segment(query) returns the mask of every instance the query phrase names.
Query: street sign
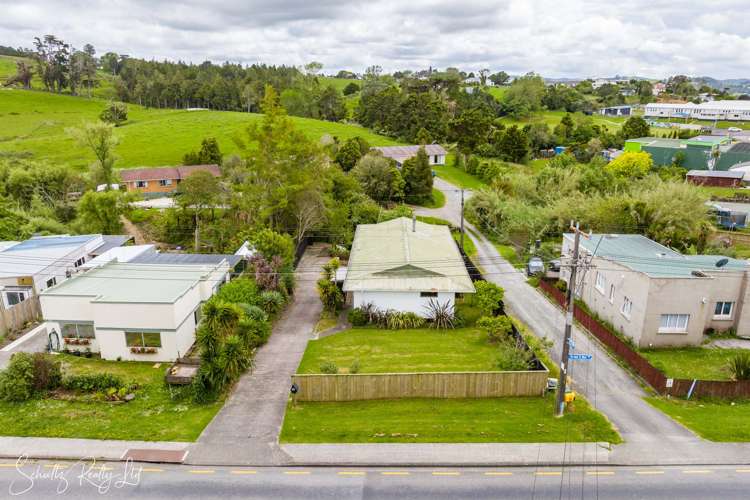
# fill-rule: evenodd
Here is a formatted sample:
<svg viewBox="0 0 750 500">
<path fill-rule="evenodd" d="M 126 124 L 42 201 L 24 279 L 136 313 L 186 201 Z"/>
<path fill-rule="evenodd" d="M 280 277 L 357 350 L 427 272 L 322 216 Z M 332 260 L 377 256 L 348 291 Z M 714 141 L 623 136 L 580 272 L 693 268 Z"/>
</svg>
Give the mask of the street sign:
<svg viewBox="0 0 750 500">
<path fill-rule="evenodd" d="M 567 358 L 571 361 L 588 361 L 592 360 L 592 355 L 588 354 L 570 354 Z"/>
</svg>

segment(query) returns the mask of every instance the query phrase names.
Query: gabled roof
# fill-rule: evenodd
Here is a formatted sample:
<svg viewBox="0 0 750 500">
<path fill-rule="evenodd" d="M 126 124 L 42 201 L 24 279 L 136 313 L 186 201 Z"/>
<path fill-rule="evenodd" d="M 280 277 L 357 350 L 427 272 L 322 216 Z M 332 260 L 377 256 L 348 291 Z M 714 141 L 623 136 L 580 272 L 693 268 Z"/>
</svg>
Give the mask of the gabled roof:
<svg viewBox="0 0 750 500">
<path fill-rule="evenodd" d="M 218 264 L 225 260 L 231 267 L 236 266 L 244 257 L 240 255 L 226 254 L 190 254 L 168 253 L 152 253 L 144 253 L 135 257 L 129 262 L 138 263 L 156 264 L 167 265 L 190 265 L 195 264 L 199 265 L 208 264 Z"/>
<path fill-rule="evenodd" d="M 74 236 L 62 235 L 34 237 L 4 249 L 0 253 L 0 277 L 32 276 L 52 266 L 63 266 L 72 265 L 72 262 L 63 260 L 69 255 L 82 252 L 90 253 L 105 243 L 101 234 L 81 235 Z"/>
<path fill-rule="evenodd" d="M 182 180 L 197 171 L 206 171 L 218 178 L 221 174 L 219 166 L 214 164 L 207 165 L 196 165 L 169 167 L 149 167 L 129 169 L 125 169 L 118 171 L 123 182 L 130 182 L 169 179 L 176 180 Z"/>
<path fill-rule="evenodd" d="M 401 161 L 408 159 L 416 155 L 421 146 L 417 145 L 412 145 L 408 146 L 398 146 L 376 147 L 370 148 L 379 151 L 386 157 Z M 439 144 L 429 144 L 424 146 L 426 154 L 429 156 L 440 155 L 447 155 L 447 151 Z"/>
<path fill-rule="evenodd" d="M 742 179 L 745 174 L 744 172 L 735 170 L 726 171 L 712 170 L 714 171 L 706 170 L 690 170 L 687 174 L 688 177 L 697 177 L 720 178 L 725 178 Z"/>
<path fill-rule="evenodd" d="M 461 255 L 448 227 L 428 224 L 403 217 L 378 224 L 362 224 L 357 227 L 348 266 L 347 275 L 343 287 L 344 291 L 388 291 L 397 292 L 428 291 L 470 293 L 475 291 Z"/>
</svg>

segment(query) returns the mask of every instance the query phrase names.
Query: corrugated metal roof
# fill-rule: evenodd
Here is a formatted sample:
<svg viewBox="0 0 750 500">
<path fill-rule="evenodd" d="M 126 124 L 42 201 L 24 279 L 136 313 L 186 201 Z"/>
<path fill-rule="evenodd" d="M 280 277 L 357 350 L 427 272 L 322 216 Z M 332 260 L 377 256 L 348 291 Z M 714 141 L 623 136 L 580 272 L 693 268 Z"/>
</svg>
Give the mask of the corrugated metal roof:
<svg viewBox="0 0 750 500">
<path fill-rule="evenodd" d="M 218 264 L 226 260 L 231 267 L 235 266 L 244 258 L 240 255 L 224 254 L 189 254 L 167 253 L 151 253 L 139 255 L 129 262 L 136 263 L 158 264 L 167 265 L 187 265 L 194 264 L 198 265 L 207 264 Z"/>
<path fill-rule="evenodd" d="M 347 276 L 343 287 L 344 291 L 436 291 L 466 293 L 473 293 L 475 290 L 457 246 L 447 226 L 432 225 L 403 217 L 378 224 L 362 224 L 357 227 L 348 266 Z"/>
<path fill-rule="evenodd" d="M 695 278 L 694 271 L 701 271 L 713 274 L 730 271 L 735 272 L 746 269 L 747 261 L 736 259 L 728 259 L 728 264 L 721 268 L 716 268 L 716 262 L 725 257 L 718 255 L 683 255 L 642 235 L 634 234 L 609 234 L 603 235 L 593 234 L 588 238 L 581 238 L 581 247 L 590 255 L 616 262 L 626 267 L 654 278 Z M 564 234 L 565 238 L 572 241 L 573 234 Z"/>
<path fill-rule="evenodd" d="M 742 179 L 744 176 L 744 172 L 740 171 L 736 171 L 702 170 L 690 170 L 687 174 L 688 177 L 700 177 L 723 178 L 729 178 Z"/>
<path fill-rule="evenodd" d="M 184 179 L 196 171 L 207 171 L 217 177 L 221 175 L 219 166 L 214 164 L 196 165 L 169 167 L 150 167 L 127 169 L 120 170 L 119 174 L 123 182 L 129 182 L 155 180 L 170 179 L 175 180 Z"/>
</svg>

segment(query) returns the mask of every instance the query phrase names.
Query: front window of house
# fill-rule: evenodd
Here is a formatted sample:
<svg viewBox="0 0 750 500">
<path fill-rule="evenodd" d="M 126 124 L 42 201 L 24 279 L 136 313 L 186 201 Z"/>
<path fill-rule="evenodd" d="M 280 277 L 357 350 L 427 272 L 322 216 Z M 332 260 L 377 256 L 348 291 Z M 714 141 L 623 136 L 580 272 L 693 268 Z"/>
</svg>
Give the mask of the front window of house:
<svg viewBox="0 0 750 500">
<path fill-rule="evenodd" d="M 46 281 L 46 285 L 48 288 L 54 286 L 56 283 L 56 277 L 52 277 Z"/>
<path fill-rule="evenodd" d="M 125 332 L 126 344 L 129 347 L 161 347 L 161 332 Z"/>
<path fill-rule="evenodd" d="M 160 186 L 162 186 L 163 187 L 172 185 L 172 180 L 170 179 L 163 179 L 159 181 Z"/>
<path fill-rule="evenodd" d="M 139 188 L 145 188 L 148 186 L 148 182 L 146 181 L 136 181 L 136 187 Z"/>
<path fill-rule="evenodd" d="M 11 307 L 24 301 L 29 297 L 29 292 L 21 290 L 7 290 L 3 292 L 5 297 L 5 302 L 7 307 Z"/>
<path fill-rule="evenodd" d="M 438 292 L 420 292 L 420 297 L 429 297 L 434 298 L 438 297 Z"/>
<path fill-rule="evenodd" d="M 663 314 L 661 317 L 660 326 L 658 332 L 661 333 L 687 333 L 689 318 L 689 314 Z"/>
<path fill-rule="evenodd" d="M 721 301 L 716 303 L 714 315 L 714 319 L 732 319 L 733 302 Z"/>
<path fill-rule="evenodd" d="M 89 323 L 61 323 L 61 330 L 63 338 L 95 338 L 94 325 Z"/>
</svg>

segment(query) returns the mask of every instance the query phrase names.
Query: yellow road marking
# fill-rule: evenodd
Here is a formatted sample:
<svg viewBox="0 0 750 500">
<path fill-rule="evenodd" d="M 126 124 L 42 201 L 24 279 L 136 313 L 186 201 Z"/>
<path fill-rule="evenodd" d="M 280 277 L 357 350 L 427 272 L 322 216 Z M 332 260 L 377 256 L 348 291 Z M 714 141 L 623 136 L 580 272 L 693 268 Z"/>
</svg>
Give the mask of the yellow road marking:
<svg viewBox="0 0 750 500">
<path fill-rule="evenodd" d="M 0 463 L 0 468 L 6 467 L 9 468 L 13 467 L 17 467 L 17 464 L 15 463 Z M 29 464 L 25 464 L 23 465 L 27 465 Z"/>
<path fill-rule="evenodd" d="M 409 472 L 393 471 L 385 471 L 380 473 L 383 475 L 387 475 L 400 476 L 405 476 L 410 474 Z"/>
<path fill-rule="evenodd" d="M 510 476 L 514 474 L 511 472 L 485 472 L 484 475 L 489 476 Z"/>
<path fill-rule="evenodd" d="M 189 472 L 193 474 L 212 474 L 216 471 L 213 470 L 205 469 L 192 469 L 187 472 Z"/>
<path fill-rule="evenodd" d="M 351 476 L 364 476 L 366 473 L 363 471 L 340 471 L 339 470 L 338 475 Z"/>
<path fill-rule="evenodd" d="M 613 475 L 616 473 L 612 471 L 587 471 L 587 475 L 605 476 L 609 475 Z"/>
<path fill-rule="evenodd" d="M 536 472 L 535 474 L 539 476 L 560 476 L 561 474 L 562 473 L 558 471 L 555 471 L 551 472 Z"/>
<path fill-rule="evenodd" d="M 640 471 L 636 471 L 635 473 L 641 475 L 655 475 L 664 474 L 664 471 L 660 470 L 644 470 Z"/>
<path fill-rule="evenodd" d="M 310 471 L 284 471 L 285 474 L 290 475 L 306 475 L 310 474 Z"/>
<path fill-rule="evenodd" d="M 114 468 L 103 465 L 101 466 L 97 466 L 90 468 L 93 470 L 100 470 L 104 471 L 113 470 L 113 469 Z"/>
<path fill-rule="evenodd" d="M 443 471 L 436 471 L 431 473 L 433 474 L 431 475 L 438 476 L 459 476 L 460 474 L 459 472 Z"/>
<path fill-rule="evenodd" d="M 736 469 L 736 472 L 739 473 L 750 473 L 750 469 Z"/>
<path fill-rule="evenodd" d="M 240 475 L 252 475 L 257 473 L 257 471 L 253 470 L 233 470 L 232 469 L 231 474 Z"/>
<path fill-rule="evenodd" d="M 683 470 L 682 472 L 685 474 L 708 474 L 714 472 L 711 470 Z"/>
<path fill-rule="evenodd" d="M 144 472 L 164 472 L 164 470 L 160 468 L 142 468 L 141 471 Z"/>
</svg>

